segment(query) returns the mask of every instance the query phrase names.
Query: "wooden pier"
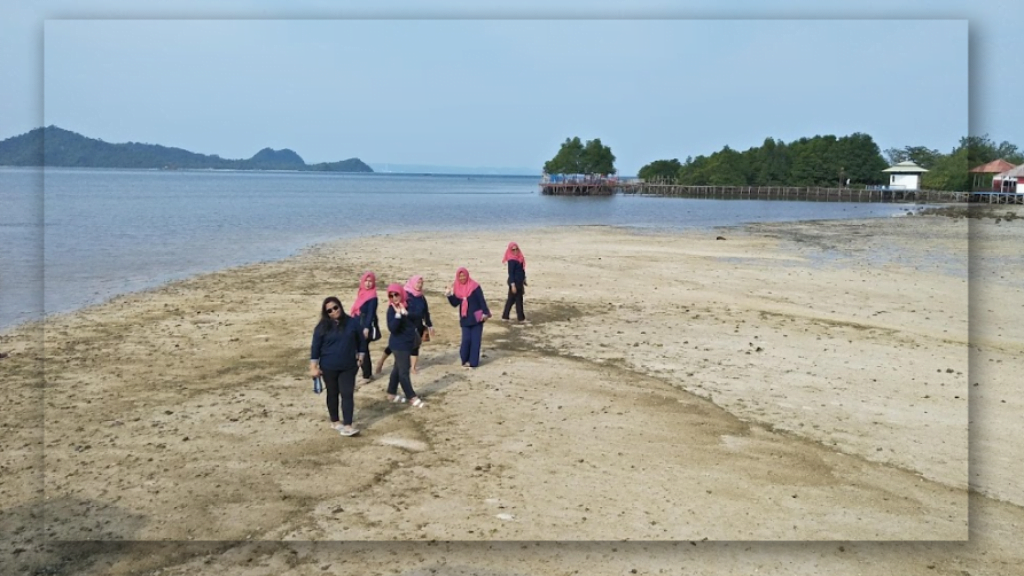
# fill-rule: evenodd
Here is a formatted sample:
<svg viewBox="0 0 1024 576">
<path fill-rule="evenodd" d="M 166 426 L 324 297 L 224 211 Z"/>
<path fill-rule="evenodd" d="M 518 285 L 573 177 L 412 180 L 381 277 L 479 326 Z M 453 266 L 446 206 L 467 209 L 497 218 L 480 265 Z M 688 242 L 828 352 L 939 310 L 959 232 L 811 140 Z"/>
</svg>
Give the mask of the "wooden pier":
<svg viewBox="0 0 1024 576">
<path fill-rule="evenodd" d="M 592 178 L 588 179 L 571 179 L 563 181 L 541 181 L 541 193 L 547 195 L 606 196 L 615 194 L 689 198 L 733 200 L 777 200 L 835 202 L 950 203 L 1024 204 L 1024 193 L 1013 193 L 986 191 L 952 191 L 891 189 L 882 187 L 864 188 L 767 186 L 690 186 L 637 180 Z"/>
<path fill-rule="evenodd" d="M 587 180 L 542 181 L 540 185 L 542 194 L 547 195 L 595 196 L 609 196 L 621 191 L 616 185 L 617 181 L 598 179 L 589 179 Z"/>
<path fill-rule="evenodd" d="M 779 200 L 830 202 L 903 202 L 954 203 L 970 201 L 971 193 L 927 190 L 880 189 L 860 188 L 818 187 L 762 186 L 686 186 L 670 184 L 651 184 L 643 182 L 628 182 L 619 185 L 617 192 L 625 194 L 714 199 Z"/>
</svg>

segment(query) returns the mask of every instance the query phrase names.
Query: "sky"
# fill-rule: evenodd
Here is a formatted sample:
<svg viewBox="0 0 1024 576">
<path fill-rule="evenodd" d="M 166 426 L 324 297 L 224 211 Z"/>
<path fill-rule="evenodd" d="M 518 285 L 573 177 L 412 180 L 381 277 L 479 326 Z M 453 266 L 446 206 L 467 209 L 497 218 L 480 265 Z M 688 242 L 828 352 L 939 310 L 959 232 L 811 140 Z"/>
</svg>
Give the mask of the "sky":
<svg viewBox="0 0 1024 576">
<path fill-rule="evenodd" d="M 0 52 L 18 56 L 0 59 L 0 139 L 52 124 L 109 142 L 152 142 L 229 158 L 248 158 L 264 147 L 293 149 L 309 163 L 358 157 L 379 169 L 386 164 L 493 166 L 536 172 L 567 137 L 598 138 L 613 151 L 620 174 L 632 174 L 652 160 L 711 154 L 726 145 L 741 150 L 761 144 L 767 136 L 786 141 L 822 134 L 868 133 L 881 148 L 923 145 L 948 153 L 967 132 L 1024 146 L 1024 113 L 1018 105 L 1024 77 L 1001 74 L 1020 46 L 999 28 L 1008 14 L 1024 15 L 1024 9 L 1010 0 L 945 1 L 777 2 L 728 1 L 676 3 L 638 0 L 627 9 L 618 2 L 523 1 L 503 7 L 467 2 L 437 2 L 426 8 L 414 2 L 276 1 L 184 0 L 169 7 L 155 1 L 45 1 L 0 6 Z"/>
</svg>

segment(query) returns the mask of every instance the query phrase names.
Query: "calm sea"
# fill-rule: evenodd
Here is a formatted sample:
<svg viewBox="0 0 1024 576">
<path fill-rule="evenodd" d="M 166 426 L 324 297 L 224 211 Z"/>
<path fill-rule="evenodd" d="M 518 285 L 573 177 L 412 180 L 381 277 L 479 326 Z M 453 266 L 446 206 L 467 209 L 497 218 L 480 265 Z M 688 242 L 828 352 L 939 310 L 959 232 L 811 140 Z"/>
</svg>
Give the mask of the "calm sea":
<svg viewBox="0 0 1024 576">
<path fill-rule="evenodd" d="M 550 225 L 614 225 L 659 230 L 674 230 L 735 225 L 749 222 L 882 217 L 905 213 L 906 206 L 887 204 L 698 200 L 618 196 L 598 198 L 540 196 L 536 177 L 204 171 L 175 171 L 0 168 L 0 329 L 104 301 L 114 295 L 141 290 L 200 273 L 243 264 L 286 258 L 311 245 L 336 238 L 413 231 L 455 232 L 468 229 L 511 230 Z"/>
</svg>

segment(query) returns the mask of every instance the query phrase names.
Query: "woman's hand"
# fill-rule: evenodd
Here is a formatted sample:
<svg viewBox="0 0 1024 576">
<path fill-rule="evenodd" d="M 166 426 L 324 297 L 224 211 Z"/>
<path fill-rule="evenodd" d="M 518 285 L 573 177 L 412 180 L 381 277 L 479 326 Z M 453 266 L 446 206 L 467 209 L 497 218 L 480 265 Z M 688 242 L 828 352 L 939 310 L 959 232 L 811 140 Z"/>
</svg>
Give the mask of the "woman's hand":
<svg viewBox="0 0 1024 576">
<path fill-rule="evenodd" d="M 368 339 L 369 337 L 369 330 L 368 328 L 364 328 L 363 330 L 363 334 L 364 338 Z"/>
<path fill-rule="evenodd" d="M 310 372 L 309 370 L 310 377 L 314 378 L 322 376 L 322 372 L 317 363 L 311 363 L 310 368 Z"/>
<path fill-rule="evenodd" d="M 515 294 L 517 293 L 517 289 L 515 285 L 516 284 L 511 284 L 510 287 L 512 293 Z"/>
</svg>

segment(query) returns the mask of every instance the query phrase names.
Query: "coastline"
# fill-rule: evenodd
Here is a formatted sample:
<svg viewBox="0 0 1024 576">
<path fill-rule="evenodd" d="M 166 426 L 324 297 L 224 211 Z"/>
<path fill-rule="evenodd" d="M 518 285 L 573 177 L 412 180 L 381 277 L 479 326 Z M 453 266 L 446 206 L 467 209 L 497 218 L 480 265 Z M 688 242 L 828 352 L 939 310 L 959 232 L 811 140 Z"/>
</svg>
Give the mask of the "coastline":
<svg viewBox="0 0 1024 576">
<path fill-rule="evenodd" d="M 0 169 L 4 200 L 12 208 L 3 215 L 0 237 L 9 245 L 3 263 L 5 305 L 0 308 L 0 330 L 42 318 L 43 313 L 70 311 L 176 280 L 246 264 L 276 260 L 297 254 L 301 249 L 344 235 L 358 238 L 368 234 L 434 230 L 436 234 L 464 232 L 468 228 L 494 230 L 500 225 L 511 231 L 523 221 L 539 226 L 587 223 L 674 229 L 729 225 L 744 221 L 885 216 L 900 208 L 887 204 L 730 202 L 677 199 L 620 197 L 597 202 L 538 195 L 534 182 L 512 177 L 323 176 L 278 174 L 260 178 L 251 175 L 196 172 L 172 173 L 88 169 L 47 171 L 48 228 L 42 229 L 43 174 Z M 337 210 L 377 211 L 380 193 L 402 192 L 404 201 L 412 205 L 404 216 L 356 222 L 339 227 L 309 221 L 305 205 L 322 200 L 314 190 L 339 190 L 328 197 Z M 465 218 L 451 219 L 450 203 L 457 203 L 467 211 Z M 148 202 L 136 192 L 144 188 L 156 197 Z M 46 263 L 45 304 L 39 298 L 44 291 L 41 272 Z M 147 220 L 154 212 L 164 215 L 160 223 Z M 495 213 L 507 213 L 509 218 L 495 220 Z M 117 224 L 105 224 L 115 213 Z M 106 225 L 118 233 L 106 234 Z"/>
<path fill-rule="evenodd" d="M 46 426 L 61 429 L 57 415 L 70 410 L 82 424 L 72 440 L 46 443 L 47 496 L 61 498 L 68 510 L 51 509 L 59 539 L 77 539 L 494 540 L 660 539 L 689 540 L 966 540 L 968 364 L 1009 364 L 1019 340 L 1019 308 L 983 321 L 978 357 L 968 358 L 967 283 L 928 255 L 945 252 L 966 272 L 968 224 L 947 218 L 917 217 L 821 223 L 760 224 L 723 230 L 724 243 L 703 232 L 634 234 L 608 227 L 559 227 L 516 234 L 530 262 L 529 328 L 490 324 L 485 330 L 485 365 L 466 377 L 451 362 L 458 336 L 453 314 L 439 295 L 454 268 L 451 246 L 427 233 L 353 240 L 314 247 L 290 259 L 202 275 L 48 320 L 47 341 Z M 436 401 L 423 413 L 393 412 L 380 405 L 380 380 L 357 393 L 357 420 L 365 422 L 360 448 L 329 464 L 317 463 L 345 445 L 324 433 L 322 400 L 307 393 L 301 359 L 319 300 L 331 292 L 348 301 L 360 264 L 347 254 L 383 254 L 397 241 L 421 251 L 375 268 L 383 281 L 424 274 L 440 339 L 424 348 L 425 369 L 414 382 Z M 492 311 L 503 303 L 501 253 L 507 233 L 473 233 L 466 236 L 463 262 L 485 288 Z M 982 453 L 988 462 L 1020 459 L 1020 441 L 1010 436 L 1016 399 L 982 400 L 987 417 Z M 1002 517 L 1019 518 L 1020 484 L 1011 471 L 988 470 L 970 483 Z M 25 417 L 33 362 L 26 344 L 2 362 L 19 381 L 15 415 Z M 879 243 L 895 239 L 929 241 L 906 251 L 926 265 L 872 261 Z M 585 494 L 600 495 L 609 482 L 620 488 L 617 494 L 577 501 L 577 491 L 538 482 L 571 477 Z M 360 470 L 326 496 L 316 476 L 352 469 Z M 187 490 L 198 478 L 262 497 Z M 229 446 L 251 456 L 275 486 L 270 490 Z M 983 389 L 994 398 L 1009 390 L 1009 374 L 997 375 Z M 1020 274 L 1004 281 L 985 286 L 998 299 L 1012 289 Z M 135 484 L 145 487 L 112 500 L 103 490 Z M 117 525 L 94 535 L 81 530 L 105 519 Z M 226 463 L 229 473 L 196 462 L 199 455 Z M 24 505 L 30 482 L 2 507 Z M 340 532 L 337 507 L 358 520 Z M 148 465 L 138 454 L 154 454 L 172 466 Z M 5 348 L 24 330 L 1 334 Z M 642 468 L 641 476 L 619 469 L 626 464 Z M 1020 222 L 1005 228 L 1020 239 Z M 55 380 L 53 365 L 68 367 Z M 61 398 L 71 380 L 75 394 Z"/>
</svg>

